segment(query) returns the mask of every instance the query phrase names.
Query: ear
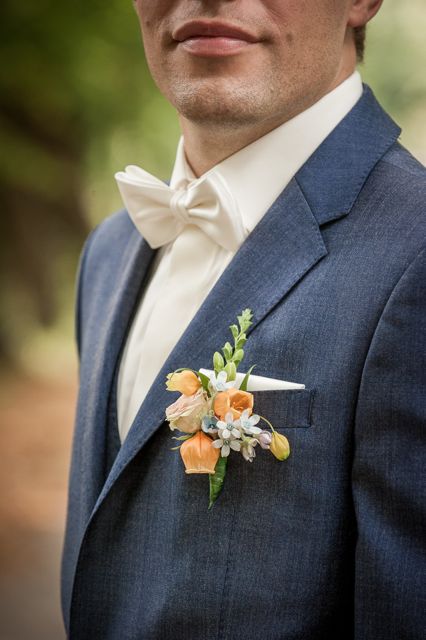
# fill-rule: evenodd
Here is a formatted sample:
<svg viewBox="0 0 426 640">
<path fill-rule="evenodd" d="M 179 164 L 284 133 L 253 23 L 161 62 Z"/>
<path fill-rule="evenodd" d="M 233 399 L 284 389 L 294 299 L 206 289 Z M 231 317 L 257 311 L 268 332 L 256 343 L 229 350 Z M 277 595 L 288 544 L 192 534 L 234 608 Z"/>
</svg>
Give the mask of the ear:
<svg viewBox="0 0 426 640">
<path fill-rule="evenodd" d="M 349 27 L 361 27 L 374 17 L 381 7 L 383 0 L 352 0 L 347 23 Z"/>
</svg>

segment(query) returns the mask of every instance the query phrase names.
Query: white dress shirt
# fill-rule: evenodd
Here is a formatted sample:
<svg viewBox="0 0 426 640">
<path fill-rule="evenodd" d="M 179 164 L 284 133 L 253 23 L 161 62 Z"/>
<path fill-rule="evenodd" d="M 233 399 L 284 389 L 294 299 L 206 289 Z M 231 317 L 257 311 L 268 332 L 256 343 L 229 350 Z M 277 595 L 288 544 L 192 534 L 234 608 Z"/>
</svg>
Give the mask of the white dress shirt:
<svg viewBox="0 0 426 640">
<path fill-rule="evenodd" d="M 355 71 L 351 76 L 309 108 L 213 167 L 208 171 L 218 173 L 227 185 L 235 200 L 247 234 L 251 232 L 279 195 L 310 156 L 357 102 L 362 93 L 362 82 L 359 72 Z M 209 263 L 205 278 L 194 288 L 192 283 L 182 282 L 181 286 L 191 288 L 190 303 L 173 320 L 173 331 L 170 343 L 165 343 L 163 350 L 150 351 L 150 375 L 145 377 L 141 365 L 141 354 L 145 352 L 144 339 L 152 310 L 164 287 L 168 271 L 172 242 L 158 249 L 125 345 L 120 364 L 117 393 L 118 423 L 120 438 L 123 442 L 144 399 L 156 375 L 211 289 L 235 254 L 212 242 L 207 245 L 208 249 L 203 248 L 203 262 Z M 170 183 L 171 188 L 185 188 L 195 177 L 185 158 L 184 141 L 181 136 Z M 165 319 L 165 327 L 171 324 L 169 319 Z"/>
</svg>

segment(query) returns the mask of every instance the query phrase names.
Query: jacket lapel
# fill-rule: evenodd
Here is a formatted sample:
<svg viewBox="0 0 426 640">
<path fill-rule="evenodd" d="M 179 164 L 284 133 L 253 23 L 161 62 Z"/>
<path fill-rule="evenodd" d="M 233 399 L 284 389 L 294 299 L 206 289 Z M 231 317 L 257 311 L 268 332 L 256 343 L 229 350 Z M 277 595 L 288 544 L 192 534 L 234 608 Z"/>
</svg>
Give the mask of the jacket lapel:
<svg viewBox="0 0 426 640">
<path fill-rule="evenodd" d="M 362 96 L 356 105 L 329 135 L 297 173 L 296 178 L 320 226 L 337 219 L 349 212 L 374 167 L 386 152 L 396 141 L 402 130 L 382 108 L 368 85 L 364 85 L 364 91 Z"/>
<path fill-rule="evenodd" d="M 87 384 L 80 388 L 79 409 L 83 409 L 85 427 L 80 439 L 75 443 L 80 451 L 84 461 L 82 482 L 85 489 L 86 512 L 89 516 L 104 483 L 104 461 L 107 417 L 109 396 L 112 385 L 115 368 L 128 326 L 132 318 L 140 290 L 155 252 L 136 230 L 131 234 L 126 250 L 120 255 L 120 263 L 114 266 L 109 282 L 94 284 L 93 289 L 101 289 L 100 298 L 105 298 L 102 286 L 108 287 L 110 301 L 107 308 L 103 310 L 103 316 L 91 338 L 96 344 L 90 354 L 90 361 L 82 360 L 82 367 L 88 369 L 84 379 L 89 380 Z"/>
</svg>

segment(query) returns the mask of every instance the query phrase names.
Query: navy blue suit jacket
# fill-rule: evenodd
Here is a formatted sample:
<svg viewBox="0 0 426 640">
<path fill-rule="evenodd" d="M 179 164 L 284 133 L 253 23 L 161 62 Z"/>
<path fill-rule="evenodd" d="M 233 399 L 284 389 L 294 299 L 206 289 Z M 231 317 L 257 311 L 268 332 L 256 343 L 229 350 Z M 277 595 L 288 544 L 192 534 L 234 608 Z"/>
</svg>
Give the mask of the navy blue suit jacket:
<svg viewBox="0 0 426 640">
<path fill-rule="evenodd" d="M 103 466 L 112 383 L 129 325 L 155 253 L 135 228 L 125 210 L 108 218 L 90 235 L 82 255 L 78 286 L 77 331 L 80 359 L 80 388 L 71 462 L 67 522 L 62 561 L 62 602 L 65 625 L 71 640 L 368 640 L 421 640 L 425 626 L 423 445 L 425 440 L 426 170 L 397 141 L 400 131 L 365 85 L 362 98 L 307 161 L 244 242 L 203 303 L 156 378 L 106 479 Z M 238 455 L 231 456 L 223 492 L 211 511 L 207 511 L 208 487 L 207 475 L 185 475 L 179 453 L 171 450 L 170 430 L 164 420 L 165 407 L 175 398 L 165 388 L 165 374 L 179 367 L 212 368 L 211 355 L 229 339 L 229 326 L 247 306 L 255 313 L 245 349 L 245 368 L 257 363 L 256 374 L 305 383 L 305 391 L 254 391 L 256 412 L 267 417 L 290 441 L 291 455 L 284 463 L 261 451 L 251 465 Z"/>
</svg>

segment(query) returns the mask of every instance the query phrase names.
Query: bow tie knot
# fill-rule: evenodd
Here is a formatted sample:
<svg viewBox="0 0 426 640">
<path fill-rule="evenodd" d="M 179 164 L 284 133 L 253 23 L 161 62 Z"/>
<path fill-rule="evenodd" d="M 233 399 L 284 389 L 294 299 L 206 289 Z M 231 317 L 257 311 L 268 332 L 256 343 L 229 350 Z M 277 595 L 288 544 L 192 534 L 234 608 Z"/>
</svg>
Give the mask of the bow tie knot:
<svg viewBox="0 0 426 640">
<path fill-rule="evenodd" d="M 170 208 L 172 212 L 184 225 L 191 223 L 191 218 L 189 214 L 187 202 L 187 193 L 184 189 L 180 189 L 173 192 L 170 201 Z"/>
<path fill-rule="evenodd" d="M 139 167 L 130 164 L 124 172 L 118 172 L 115 177 L 125 205 L 135 225 L 152 248 L 156 248 L 174 240 L 187 224 L 195 224 L 213 240 L 222 247 L 233 252 L 237 251 L 247 235 L 237 205 L 224 180 L 218 173 L 211 172 L 207 175 L 197 179 L 190 183 L 187 188 L 174 189 Z"/>
</svg>

